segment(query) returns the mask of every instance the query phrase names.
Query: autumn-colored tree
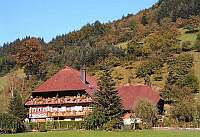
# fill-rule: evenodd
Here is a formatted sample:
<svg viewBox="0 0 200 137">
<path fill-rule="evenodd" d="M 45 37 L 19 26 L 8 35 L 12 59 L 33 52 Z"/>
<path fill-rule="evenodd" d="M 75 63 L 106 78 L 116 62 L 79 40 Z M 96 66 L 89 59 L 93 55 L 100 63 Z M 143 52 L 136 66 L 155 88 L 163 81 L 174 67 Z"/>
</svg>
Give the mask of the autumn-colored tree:
<svg viewBox="0 0 200 137">
<path fill-rule="evenodd" d="M 17 64 L 24 68 L 24 72 L 25 72 L 27 76 L 32 75 L 37 75 L 39 72 L 40 66 L 44 59 L 44 53 L 42 45 L 40 41 L 34 38 L 32 38 L 27 40 L 26 40 L 22 42 L 20 49 L 19 49 L 17 54 L 16 57 Z"/>
</svg>

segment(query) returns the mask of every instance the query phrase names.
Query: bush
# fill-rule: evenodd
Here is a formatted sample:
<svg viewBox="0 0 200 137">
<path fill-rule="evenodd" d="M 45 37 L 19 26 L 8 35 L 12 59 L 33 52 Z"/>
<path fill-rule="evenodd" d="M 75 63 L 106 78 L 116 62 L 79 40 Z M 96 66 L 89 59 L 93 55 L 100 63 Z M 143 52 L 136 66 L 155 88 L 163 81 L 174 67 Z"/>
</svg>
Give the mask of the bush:
<svg viewBox="0 0 200 137">
<path fill-rule="evenodd" d="M 44 132 L 48 130 L 57 129 L 81 129 L 83 126 L 82 121 L 50 121 L 46 122 L 39 122 L 41 123 L 31 122 L 29 124 L 30 130 L 39 130 L 40 132 Z"/>
<path fill-rule="evenodd" d="M 38 130 L 38 123 L 34 122 L 29 122 L 31 123 L 27 123 L 27 124 L 30 129 L 27 130 Z"/>
<path fill-rule="evenodd" d="M 122 124 L 121 120 L 115 119 L 113 119 L 109 121 L 104 125 L 104 129 L 108 131 L 112 131 L 114 129 L 120 129 Z"/>
<path fill-rule="evenodd" d="M 102 128 L 104 124 L 104 122 L 105 124 L 107 120 L 105 114 L 104 115 L 103 110 L 94 110 L 93 112 L 88 115 L 87 116 L 84 121 L 84 128 L 88 130 L 102 129 Z"/>
<path fill-rule="evenodd" d="M 13 133 L 20 132 L 24 131 L 24 123 L 18 118 L 12 115 L 6 113 L 2 113 L 1 115 L 0 113 L 0 128 L 3 132 L 4 130 L 4 133 Z"/>
<path fill-rule="evenodd" d="M 173 124 L 173 118 L 169 117 L 171 116 L 167 117 L 165 116 L 163 120 L 163 126 L 166 127 L 171 127 Z"/>
<path fill-rule="evenodd" d="M 80 121 L 54 121 L 54 123 L 53 123 L 55 128 L 57 129 L 61 128 L 62 129 L 66 128 L 64 129 L 81 129 L 83 127 L 82 124 L 84 122 Z"/>
<path fill-rule="evenodd" d="M 39 132 L 47 132 L 47 127 L 46 123 L 40 123 L 39 128 Z"/>
<path fill-rule="evenodd" d="M 191 42 L 189 41 L 184 41 L 186 42 L 182 42 L 182 49 L 184 52 L 191 51 L 192 50 L 191 46 Z"/>
</svg>

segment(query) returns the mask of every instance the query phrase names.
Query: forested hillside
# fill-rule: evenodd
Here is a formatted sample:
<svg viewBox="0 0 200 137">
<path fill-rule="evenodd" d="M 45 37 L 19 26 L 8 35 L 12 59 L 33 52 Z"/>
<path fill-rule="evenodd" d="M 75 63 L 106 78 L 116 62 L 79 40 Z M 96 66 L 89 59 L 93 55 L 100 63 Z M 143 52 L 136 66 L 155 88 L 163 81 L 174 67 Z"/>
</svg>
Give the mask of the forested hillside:
<svg viewBox="0 0 200 137">
<path fill-rule="evenodd" d="M 168 17 L 172 18 L 173 21 L 176 21 L 176 19 L 181 17 L 182 18 L 187 18 L 191 16 L 192 15 L 197 16 L 195 15 L 200 15 L 200 1 L 196 0 L 160 0 L 158 6 L 159 6 L 158 11 L 158 18 L 157 16 L 158 21 L 162 20 L 163 18 Z"/>
<path fill-rule="evenodd" d="M 199 67 L 200 69 L 200 15 L 200 0 L 161 0 L 150 8 L 141 11 L 135 15 L 130 14 L 118 20 L 104 24 L 98 21 L 84 26 L 79 30 L 73 31 L 69 33 L 57 36 L 47 43 L 42 38 L 28 37 L 4 44 L 0 49 L 0 74 L 2 79 L 11 75 L 18 70 L 23 70 L 22 75 L 25 73 L 23 77 L 12 75 L 11 84 L 3 84 L 0 92 L 0 96 L 6 95 L 9 101 L 10 90 L 15 89 L 19 90 L 26 101 L 34 87 L 44 81 L 66 65 L 79 69 L 82 65 L 86 65 L 89 74 L 99 77 L 99 69 L 102 64 L 106 64 L 112 68 L 112 75 L 118 86 L 129 83 L 132 84 L 148 84 L 159 90 L 160 93 L 168 106 L 166 110 L 170 109 L 170 114 L 175 118 L 179 118 L 184 115 L 185 119 L 191 121 L 190 117 L 194 117 L 194 110 L 192 107 L 198 97 L 200 76 Z M 5 111 L 7 109 L 1 109 Z"/>
</svg>

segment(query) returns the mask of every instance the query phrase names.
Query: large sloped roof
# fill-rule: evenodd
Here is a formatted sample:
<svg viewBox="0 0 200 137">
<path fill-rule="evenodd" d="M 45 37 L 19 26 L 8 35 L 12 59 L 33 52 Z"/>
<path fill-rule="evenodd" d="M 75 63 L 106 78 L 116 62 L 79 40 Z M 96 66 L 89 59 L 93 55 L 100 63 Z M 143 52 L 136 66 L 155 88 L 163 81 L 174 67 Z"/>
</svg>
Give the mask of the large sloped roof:
<svg viewBox="0 0 200 137">
<path fill-rule="evenodd" d="M 96 80 L 95 78 L 88 75 L 86 77 L 87 84 L 83 83 L 80 78 L 80 72 L 74 69 L 69 67 L 65 67 L 65 68 L 61 70 L 54 75 L 46 81 L 36 88 L 33 92 L 33 93 L 42 92 L 49 92 L 66 91 L 82 90 L 86 90 L 90 95 L 95 87 L 96 89 Z"/>
<path fill-rule="evenodd" d="M 83 83 L 80 78 L 80 71 L 74 69 L 69 67 L 65 67 L 65 68 L 61 70 L 39 86 L 32 92 L 35 93 L 50 92 L 67 91 L 84 90 L 90 95 L 92 95 L 95 90 L 96 88 L 97 90 L 97 82 L 95 78 L 91 76 L 87 75 L 86 78 L 87 84 Z M 122 104 L 125 110 L 132 110 L 140 99 L 145 99 L 153 103 L 153 104 L 157 104 L 161 98 L 157 92 L 150 87 L 146 85 L 126 85 L 118 88 L 118 93 L 122 101 Z"/>
<path fill-rule="evenodd" d="M 144 99 L 149 101 L 155 105 L 158 103 L 161 98 L 159 94 L 150 87 L 146 85 L 126 85 L 118 88 L 118 93 L 121 98 L 122 102 L 122 104 L 125 110 L 132 110 L 137 104 L 139 100 Z"/>
</svg>

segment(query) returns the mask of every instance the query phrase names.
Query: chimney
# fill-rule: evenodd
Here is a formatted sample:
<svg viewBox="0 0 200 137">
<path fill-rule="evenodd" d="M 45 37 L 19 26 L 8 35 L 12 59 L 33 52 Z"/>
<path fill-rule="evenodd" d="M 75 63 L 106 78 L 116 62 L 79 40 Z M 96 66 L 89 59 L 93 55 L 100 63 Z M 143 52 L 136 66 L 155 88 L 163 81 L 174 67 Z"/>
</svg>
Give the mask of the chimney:
<svg viewBox="0 0 200 137">
<path fill-rule="evenodd" d="M 86 69 L 84 65 L 80 70 L 80 78 L 83 83 L 86 84 Z"/>
</svg>

